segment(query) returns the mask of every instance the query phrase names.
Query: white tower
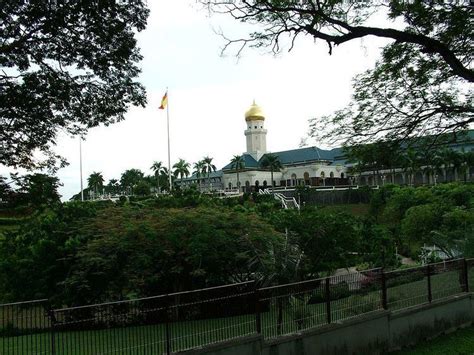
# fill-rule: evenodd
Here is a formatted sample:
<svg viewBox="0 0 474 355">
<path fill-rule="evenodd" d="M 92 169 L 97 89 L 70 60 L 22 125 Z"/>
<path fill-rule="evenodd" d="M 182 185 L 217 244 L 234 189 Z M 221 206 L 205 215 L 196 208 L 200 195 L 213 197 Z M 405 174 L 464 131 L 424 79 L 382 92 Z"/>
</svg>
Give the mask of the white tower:
<svg viewBox="0 0 474 355">
<path fill-rule="evenodd" d="M 266 152 L 266 137 L 267 131 L 264 127 L 264 123 L 265 117 L 263 111 L 254 101 L 249 110 L 245 113 L 245 117 L 247 128 L 244 133 L 246 137 L 247 151 L 252 157 L 258 161 Z"/>
</svg>

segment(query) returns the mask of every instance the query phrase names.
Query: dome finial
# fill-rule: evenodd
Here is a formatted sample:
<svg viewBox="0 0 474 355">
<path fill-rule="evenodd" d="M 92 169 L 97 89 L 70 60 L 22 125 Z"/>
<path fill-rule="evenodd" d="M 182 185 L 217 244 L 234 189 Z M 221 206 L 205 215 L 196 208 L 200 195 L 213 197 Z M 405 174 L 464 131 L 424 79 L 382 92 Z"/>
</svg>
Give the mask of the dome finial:
<svg viewBox="0 0 474 355">
<path fill-rule="evenodd" d="M 252 104 L 245 114 L 245 117 L 246 121 L 260 120 L 264 120 L 265 118 L 265 116 L 262 109 L 256 104 L 255 99 L 254 99 Z"/>
</svg>

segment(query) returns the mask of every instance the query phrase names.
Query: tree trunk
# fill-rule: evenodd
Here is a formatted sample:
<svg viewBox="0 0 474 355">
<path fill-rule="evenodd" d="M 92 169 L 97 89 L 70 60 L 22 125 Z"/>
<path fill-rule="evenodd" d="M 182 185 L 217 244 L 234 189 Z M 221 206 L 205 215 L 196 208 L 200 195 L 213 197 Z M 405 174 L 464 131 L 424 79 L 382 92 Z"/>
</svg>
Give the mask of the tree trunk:
<svg viewBox="0 0 474 355">
<path fill-rule="evenodd" d="M 273 169 L 271 169 L 271 179 L 272 193 L 274 193 L 273 177 Z"/>
<path fill-rule="evenodd" d="M 237 183 L 238 191 L 240 194 L 240 184 L 239 175 L 239 171 L 237 168 Z"/>
</svg>

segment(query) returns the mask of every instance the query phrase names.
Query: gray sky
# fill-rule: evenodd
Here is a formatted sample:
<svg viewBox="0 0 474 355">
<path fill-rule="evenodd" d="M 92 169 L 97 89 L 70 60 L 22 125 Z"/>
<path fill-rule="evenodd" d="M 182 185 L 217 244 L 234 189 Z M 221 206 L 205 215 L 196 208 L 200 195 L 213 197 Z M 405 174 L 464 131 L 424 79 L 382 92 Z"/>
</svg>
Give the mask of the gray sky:
<svg viewBox="0 0 474 355">
<path fill-rule="evenodd" d="M 92 128 L 83 144 L 84 185 L 88 175 L 94 171 L 102 172 L 106 180 L 119 177 L 125 169 L 138 168 L 149 174 L 149 168 L 154 160 L 162 161 L 167 166 L 166 112 L 157 109 L 168 85 L 171 128 L 171 164 L 182 158 L 192 164 L 207 155 L 213 157 L 216 166 L 220 168 L 228 162 L 233 155 L 242 153 L 245 149 L 245 139 L 243 132 L 245 128 L 244 114 L 254 98 L 266 113 L 267 147 L 271 152 L 297 148 L 307 129 L 307 120 L 313 117 L 330 113 L 346 105 L 351 95 L 351 80 L 354 75 L 373 66 L 385 41 L 379 39 L 367 38 L 334 48 L 332 57 L 328 55 L 328 49 L 324 42 L 314 42 L 310 37 L 300 37 L 292 51 L 276 56 L 260 50 L 247 49 L 238 61 L 230 51 L 226 57 L 219 56 L 225 41 L 215 33 L 219 28 L 229 37 L 238 37 L 246 33 L 247 27 L 226 16 L 209 16 L 208 12 L 199 8 L 193 0 L 154 0 L 148 2 L 151 10 L 147 29 L 138 35 L 138 44 L 143 55 L 141 81 L 147 89 L 148 103 L 147 108 L 131 108 L 123 122 L 107 127 Z M 60 189 L 64 201 L 80 190 L 78 139 L 61 136 L 58 141 L 57 152 L 66 157 L 70 165 L 57 173 L 64 186 Z"/>
</svg>

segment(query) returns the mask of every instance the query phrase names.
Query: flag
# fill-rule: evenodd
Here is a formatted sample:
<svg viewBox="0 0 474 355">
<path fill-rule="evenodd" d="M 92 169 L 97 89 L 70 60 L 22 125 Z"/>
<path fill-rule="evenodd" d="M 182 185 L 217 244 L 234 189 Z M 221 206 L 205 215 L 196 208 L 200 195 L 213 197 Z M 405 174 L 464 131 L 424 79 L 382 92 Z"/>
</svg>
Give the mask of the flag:
<svg viewBox="0 0 474 355">
<path fill-rule="evenodd" d="M 162 99 L 161 104 L 162 105 L 158 108 L 161 109 L 165 109 L 165 108 L 167 105 L 168 101 L 167 92 L 166 92 Z"/>
</svg>

